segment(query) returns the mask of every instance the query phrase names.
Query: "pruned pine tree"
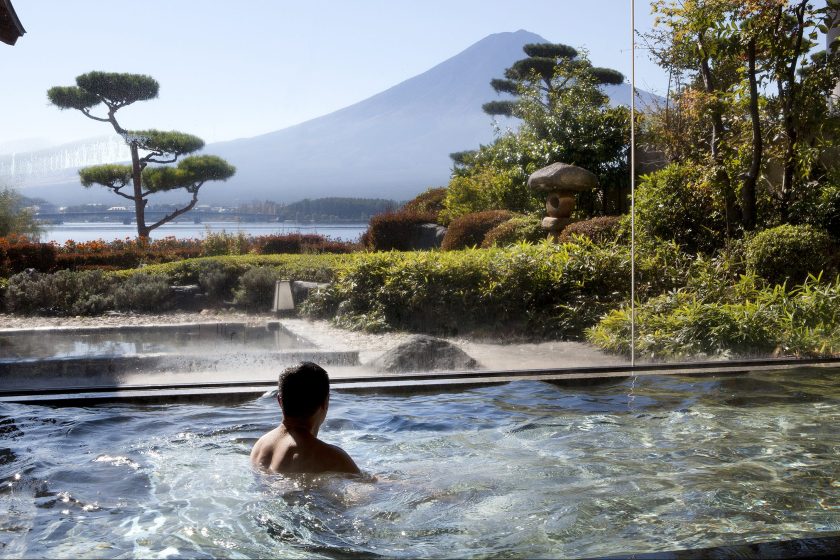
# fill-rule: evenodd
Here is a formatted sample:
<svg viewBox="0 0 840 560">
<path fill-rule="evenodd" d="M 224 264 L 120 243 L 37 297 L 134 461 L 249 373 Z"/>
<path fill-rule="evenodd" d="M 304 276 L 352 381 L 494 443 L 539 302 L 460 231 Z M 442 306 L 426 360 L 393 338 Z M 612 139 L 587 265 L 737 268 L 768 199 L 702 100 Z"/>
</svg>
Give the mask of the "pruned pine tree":
<svg viewBox="0 0 840 560">
<path fill-rule="evenodd" d="M 134 205 L 138 237 L 142 240 L 147 239 L 151 231 L 187 212 L 196 205 L 200 188 L 208 181 L 224 181 L 234 175 L 235 168 L 223 159 L 212 155 L 186 156 L 205 147 L 203 140 L 195 136 L 177 131 L 144 130 L 134 131 L 124 129 L 116 119 L 117 110 L 137 102 L 158 97 L 159 83 L 148 75 L 121 73 L 91 72 L 76 77 L 76 86 L 58 86 L 50 88 L 47 93 L 49 101 L 60 109 L 74 109 L 91 119 L 110 124 L 129 146 L 131 157 L 131 165 L 106 164 L 87 167 L 79 171 L 81 182 L 86 188 L 95 185 L 104 186 L 117 195 L 132 201 Z M 146 224 L 145 208 L 152 194 L 183 189 L 191 196 L 186 204 L 153 223 Z M 91 110 L 103 104 L 106 114 L 95 115 Z"/>
<path fill-rule="evenodd" d="M 620 72 L 608 68 L 594 67 L 585 56 L 581 57 L 575 48 L 563 44 L 539 43 L 524 45 L 523 50 L 527 57 L 517 61 L 505 70 L 504 77 L 491 80 L 491 85 L 497 93 L 513 95 L 514 99 L 491 101 L 484 104 L 482 108 L 487 114 L 521 118 L 520 110 L 520 97 L 524 88 L 538 87 L 542 93 L 542 100 L 548 109 L 558 91 L 571 85 L 572 74 L 562 70 L 585 70 L 593 76 L 600 85 L 622 84 L 625 78 Z"/>
</svg>

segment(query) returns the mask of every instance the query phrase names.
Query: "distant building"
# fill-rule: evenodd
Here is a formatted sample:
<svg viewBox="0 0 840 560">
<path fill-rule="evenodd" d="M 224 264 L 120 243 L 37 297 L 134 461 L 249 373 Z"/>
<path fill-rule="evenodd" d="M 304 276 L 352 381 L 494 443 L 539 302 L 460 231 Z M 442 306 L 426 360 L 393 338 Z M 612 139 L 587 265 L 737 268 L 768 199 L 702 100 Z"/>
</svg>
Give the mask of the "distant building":
<svg viewBox="0 0 840 560">
<path fill-rule="evenodd" d="M 109 208 L 108 209 L 109 212 L 114 211 L 127 211 L 127 207 L 123 206 L 113 206 Z"/>
<path fill-rule="evenodd" d="M 19 37 L 20 37 L 26 32 L 17 16 L 10 0 L 0 0 L 0 41 L 10 45 L 14 45 Z"/>
</svg>

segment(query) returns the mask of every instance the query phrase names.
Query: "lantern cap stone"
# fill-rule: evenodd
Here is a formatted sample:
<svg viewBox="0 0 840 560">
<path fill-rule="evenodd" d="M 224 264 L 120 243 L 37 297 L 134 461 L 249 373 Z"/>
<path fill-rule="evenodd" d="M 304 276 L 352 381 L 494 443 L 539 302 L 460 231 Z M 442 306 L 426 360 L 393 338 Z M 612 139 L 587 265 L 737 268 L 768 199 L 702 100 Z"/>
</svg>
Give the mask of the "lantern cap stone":
<svg viewBox="0 0 840 560">
<path fill-rule="evenodd" d="M 596 188 L 598 184 L 597 175 L 585 169 L 576 166 L 563 163 L 555 163 L 538 170 L 531 174 L 528 180 L 528 187 L 538 192 L 548 193 L 562 191 L 587 191 Z"/>
</svg>

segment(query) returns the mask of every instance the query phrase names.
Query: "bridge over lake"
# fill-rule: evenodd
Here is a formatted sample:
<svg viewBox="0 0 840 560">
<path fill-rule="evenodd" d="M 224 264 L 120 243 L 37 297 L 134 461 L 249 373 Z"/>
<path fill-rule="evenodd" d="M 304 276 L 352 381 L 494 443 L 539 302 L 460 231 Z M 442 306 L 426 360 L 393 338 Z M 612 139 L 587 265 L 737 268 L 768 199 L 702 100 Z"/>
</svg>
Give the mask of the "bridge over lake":
<svg viewBox="0 0 840 560">
<path fill-rule="evenodd" d="M 52 213 L 46 212 L 35 213 L 35 218 L 44 223 L 57 224 L 67 222 L 112 222 L 128 224 L 135 222 L 135 210 L 108 210 L 104 211 L 56 212 Z M 196 210 L 194 209 L 178 217 L 175 221 L 199 223 L 206 221 L 278 222 L 282 220 L 276 215 L 246 212 L 225 212 Z M 154 210 L 146 209 L 145 214 L 147 223 L 154 223 L 172 212 L 172 210 Z"/>
</svg>

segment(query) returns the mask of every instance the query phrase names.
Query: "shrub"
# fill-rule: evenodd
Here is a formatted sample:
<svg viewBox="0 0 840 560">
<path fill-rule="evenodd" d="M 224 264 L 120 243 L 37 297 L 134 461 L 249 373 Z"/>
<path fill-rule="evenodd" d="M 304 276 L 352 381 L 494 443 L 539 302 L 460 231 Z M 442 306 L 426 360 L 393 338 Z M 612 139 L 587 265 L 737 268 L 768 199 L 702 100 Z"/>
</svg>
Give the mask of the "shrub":
<svg viewBox="0 0 840 560">
<path fill-rule="evenodd" d="M 302 251 L 302 247 L 307 241 L 314 242 L 323 240 L 323 236 L 313 235 L 304 235 L 297 233 L 291 234 L 261 236 L 255 240 L 256 248 L 256 252 L 260 254 L 300 254 Z"/>
<path fill-rule="evenodd" d="M 505 246 L 521 242 L 536 243 L 546 239 L 547 233 L 541 226 L 541 218 L 534 216 L 516 216 L 492 228 L 485 236 L 481 247 L 488 248 L 494 246 Z"/>
<path fill-rule="evenodd" d="M 129 277 L 116 284 L 112 292 L 115 308 L 122 310 L 153 312 L 164 310 L 170 307 L 170 292 L 169 283 L 166 277 L 162 275 L 150 275 L 141 273 Z"/>
<path fill-rule="evenodd" d="M 234 302 L 238 305 L 244 305 L 248 311 L 264 311 L 271 308 L 276 282 L 279 278 L 276 270 L 269 267 L 255 267 L 250 268 L 241 275 L 238 287 L 235 293 Z"/>
<path fill-rule="evenodd" d="M 220 232 L 213 232 L 208 229 L 205 234 L 205 237 L 202 243 L 202 256 L 209 256 L 232 255 L 238 255 L 247 253 L 250 247 L 249 238 L 244 232 L 229 233 L 224 230 Z"/>
<path fill-rule="evenodd" d="M 456 218 L 472 213 L 496 209 L 507 209 L 512 211 L 526 213 L 535 212 L 544 207 L 544 200 L 527 186 L 527 175 L 522 168 L 512 167 L 500 161 L 498 166 L 494 164 L 482 164 L 474 167 L 464 174 L 456 174 L 449 183 L 444 204 L 445 208 L 440 215 L 441 224 L 447 224 Z M 505 142 L 495 144 L 498 149 L 504 149 Z"/>
<path fill-rule="evenodd" d="M 614 241 L 618 238 L 621 221 L 620 216 L 603 216 L 575 222 L 570 224 L 563 229 L 559 237 L 560 242 L 571 241 L 574 235 L 585 237 L 597 243 L 605 243 Z"/>
<path fill-rule="evenodd" d="M 256 247 L 256 254 L 291 254 L 314 253 L 350 253 L 360 249 L 358 244 L 333 239 L 317 234 L 307 234 L 291 233 L 293 234 L 271 235 L 254 238 L 253 243 Z"/>
<path fill-rule="evenodd" d="M 428 214 L 432 216 L 431 222 L 437 223 L 439 215 L 444 208 L 444 203 L 447 193 L 446 187 L 437 187 L 428 189 L 404 205 L 400 211 L 421 214 Z"/>
<path fill-rule="evenodd" d="M 0 190 L 0 237 L 19 236 L 31 239 L 37 239 L 41 231 L 41 227 L 31 210 L 24 208 L 25 199 L 16 191 L 7 187 Z"/>
<path fill-rule="evenodd" d="M 840 356 L 840 279 L 830 283 L 820 282 L 818 278 L 811 278 L 803 284 L 786 291 L 780 286 L 768 287 L 753 275 L 746 275 L 719 291 L 706 292 L 691 286 L 664 294 L 642 303 L 636 310 L 636 350 L 639 357 L 665 359 L 767 355 L 816 356 Z M 586 333 L 589 341 L 606 350 L 629 354 L 630 310 L 627 306 L 611 312 Z"/>
<path fill-rule="evenodd" d="M 211 302 L 217 303 L 229 300 L 233 297 L 233 291 L 236 286 L 241 272 L 232 266 L 228 266 L 224 263 L 216 260 L 203 260 L 198 263 L 196 277 L 196 281 L 208 297 Z"/>
<path fill-rule="evenodd" d="M 56 247 L 51 244 L 34 242 L 22 237 L 2 237 L 0 241 L 0 274 L 5 276 L 31 269 L 41 272 L 48 272 L 54 270 L 56 263 Z"/>
<path fill-rule="evenodd" d="M 399 329 L 447 334 L 475 331 L 510 335 L 577 337 L 604 313 L 616 307 L 628 297 L 630 264 L 628 248 L 616 244 L 596 245 L 584 238 L 575 243 L 561 244 L 515 245 L 511 247 L 441 252 L 381 253 L 360 254 L 337 269 L 335 282 L 329 289 L 310 297 L 301 311 L 313 317 L 334 317 L 337 323 L 347 327 L 373 329 Z M 676 270 L 682 263 L 673 245 L 663 245 L 658 250 L 640 256 L 638 272 L 640 297 L 674 287 L 673 281 L 684 281 L 685 269 Z"/>
<path fill-rule="evenodd" d="M 809 274 L 818 275 L 822 270 L 831 271 L 836 263 L 830 262 L 835 258 L 832 254 L 833 245 L 828 234 L 809 225 L 792 226 L 788 224 L 761 231 L 746 243 L 746 257 L 747 269 L 772 284 L 794 283 L 799 284 L 805 281 Z"/>
<path fill-rule="evenodd" d="M 442 242 L 441 249 L 446 250 L 454 250 L 481 245 L 485 237 L 490 230 L 514 217 L 512 212 L 505 210 L 490 210 L 461 216 L 453 220 L 449 226 Z"/>
<path fill-rule="evenodd" d="M 63 315 L 96 315 L 113 308 L 113 299 L 111 289 L 115 282 L 114 278 L 99 270 L 75 272 L 64 270 L 52 274 L 23 272 L 10 277 L 5 299 L 6 307 L 9 312 L 24 314 Z"/>
<path fill-rule="evenodd" d="M 688 164 L 673 164 L 643 177 L 635 195 L 636 223 L 641 234 L 675 241 L 685 250 L 691 253 L 703 252 L 710 253 L 723 246 L 725 235 L 725 220 L 723 214 L 723 203 L 718 198 L 717 191 L 706 171 L 700 166 Z"/>
<path fill-rule="evenodd" d="M 427 223 L 433 223 L 436 217 L 431 213 L 405 211 L 403 212 L 391 212 L 378 215 L 371 219 L 367 235 L 370 248 L 377 251 L 387 251 L 391 250 L 406 251 L 412 249 L 412 242 L 415 235 L 414 227 Z"/>
</svg>

